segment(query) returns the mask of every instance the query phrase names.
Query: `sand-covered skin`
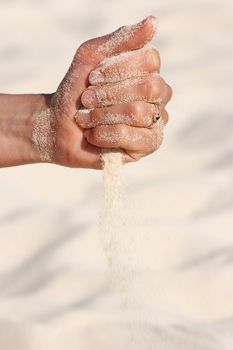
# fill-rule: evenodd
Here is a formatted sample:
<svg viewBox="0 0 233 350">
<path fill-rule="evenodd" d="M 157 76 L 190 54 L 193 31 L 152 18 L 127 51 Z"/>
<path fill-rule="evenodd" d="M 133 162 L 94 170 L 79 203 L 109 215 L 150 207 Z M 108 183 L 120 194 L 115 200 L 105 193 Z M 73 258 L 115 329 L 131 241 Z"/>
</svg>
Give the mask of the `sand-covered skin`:
<svg viewBox="0 0 233 350">
<path fill-rule="evenodd" d="M 157 95 L 160 94 L 164 91 L 160 91 L 162 80 L 158 73 L 152 73 L 144 76 L 134 77 L 126 79 L 128 77 L 124 75 L 125 80 L 123 80 L 118 83 L 110 85 L 105 86 L 105 85 L 97 87 L 95 93 L 96 102 L 95 105 L 100 107 L 103 106 L 107 106 L 135 101 L 148 101 L 148 97 L 150 99 L 149 102 L 153 103 L 157 103 L 161 102 L 161 97 Z M 146 94 L 145 84 L 149 87 L 151 83 L 157 88 L 150 96 Z M 90 107 L 90 101 L 86 97 L 85 101 Z"/>
<path fill-rule="evenodd" d="M 33 116 L 33 120 L 32 141 L 33 145 L 38 152 L 40 156 L 41 162 L 52 162 L 54 157 L 55 141 L 56 136 L 54 128 L 54 118 L 52 113 L 50 109 L 44 111 Z"/>
<path fill-rule="evenodd" d="M 98 51 L 102 53 L 106 53 L 110 56 L 112 52 L 113 54 L 117 48 L 124 44 L 125 44 L 133 38 L 137 30 L 143 25 L 140 21 L 139 23 L 131 25 L 132 26 L 124 26 L 117 30 L 111 38 L 104 43 L 100 46 L 99 45 Z M 154 18 L 153 23 L 154 29 L 156 25 L 156 18 L 155 20 Z"/>
<path fill-rule="evenodd" d="M 138 162 L 124 167 L 127 202 L 134 207 L 134 217 L 129 216 L 131 247 L 127 246 L 128 256 L 124 263 L 138 267 L 130 295 L 129 312 L 135 315 L 140 304 L 147 340 L 161 350 L 233 350 L 233 296 L 232 266 L 233 228 L 232 107 L 233 50 L 232 43 L 232 17 L 233 5 L 231 1 L 163 0 L 131 3 L 120 0 L 91 2 L 83 1 L 55 2 L 51 0 L 43 1 L 1 1 L 0 91 L 17 93 L 43 91 L 54 92 L 78 45 L 89 38 L 107 33 L 124 24 L 134 23 L 150 13 L 155 14 L 159 22 L 159 33 L 153 44 L 160 50 L 162 61 L 161 74 L 174 89 L 173 101 L 167 106 L 171 119 L 165 128 L 163 146 L 153 155 Z M 129 327 L 137 339 L 139 332 L 138 325 L 131 325 L 119 298 L 106 283 L 106 261 L 103 255 L 98 233 L 98 219 L 102 185 L 102 173 L 43 165 L 30 165 L 0 170 L 1 209 L 0 214 L 0 350 L 78 350 L 129 350 Z"/>
<path fill-rule="evenodd" d="M 149 66 L 152 67 L 152 65 L 149 59 L 152 55 L 153 49 L 152 47 L 145 47 L 139 50 L 129 52 L 125 52 L 115 56 L 109 57 L 103 60 L 98 68 L 91 73 L 89 78 L 90 82 L 94 85 L 102 83 L 112 83 L 127 79 L 127 78 L 136 77 L 142 76 L 148 74 L 148 60 L 150 64 Z M 143 66 L 141 62 L 140 69 L 139 70 L 138 64 L 138 60 L 139 54 L 142 61 L 146 62 Z M 158 62 L 153 55 L 154 65 Z"/>
</svg>

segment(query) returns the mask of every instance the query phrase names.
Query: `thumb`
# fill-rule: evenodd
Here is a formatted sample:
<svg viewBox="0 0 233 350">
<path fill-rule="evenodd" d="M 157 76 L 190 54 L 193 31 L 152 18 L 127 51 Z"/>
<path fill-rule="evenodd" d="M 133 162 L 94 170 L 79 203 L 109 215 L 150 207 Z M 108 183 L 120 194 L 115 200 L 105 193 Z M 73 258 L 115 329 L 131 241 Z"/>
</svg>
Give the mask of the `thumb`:
<svg viewBox="0 0 233 350">
<path fill-rule="evenodd" d="M 90 40 L 82 44 L 76 53 L 69 69 L 67 73 L 58 88 L 58 95 L 60 99 L 63 97 L 62 103 L 59 101 L 60 108 L 62 104 L 67 113 L 75 113 L 76 109 L 81 107 L 81 98 L 82 92 L 89 86 L 89 73 L 105 58 L 124 52 L 134 50 L 141 48 L 150 41 L 151 41 L 155 33 L 156 28 L 155 24 L 157 19 L 151 15 L 137 24 L 129 26 L 124 26 L 110 34 Z"/>
<path fill-rule="evenodd" d="M 134 25 L 120 27 L 119 29 L 110 34 L 90 40 L 84 43 L 78 50 L 75 59 L 79 62 L 86 64 L 90 64 L 95 65 L 99 64 L 102 60 L 108 57 L 127 51 L 129 51 L 141 48 L 152 39 L 155 33 L 155 29 L 156 18 L 152 16 L 146 18 L 140 22 Z"/>
</svg>

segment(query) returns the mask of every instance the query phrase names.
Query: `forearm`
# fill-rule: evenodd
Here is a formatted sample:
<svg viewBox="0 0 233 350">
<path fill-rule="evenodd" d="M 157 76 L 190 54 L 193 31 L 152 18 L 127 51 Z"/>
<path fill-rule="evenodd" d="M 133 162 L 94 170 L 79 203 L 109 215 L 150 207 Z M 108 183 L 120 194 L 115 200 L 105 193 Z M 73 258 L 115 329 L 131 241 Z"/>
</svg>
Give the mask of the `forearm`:
<svg viewBox="0 0 233 350">
<path fill-rule="evenodd" d="M 0 94 L 0 167 L 4 167 L 42 162 L 41 161 L 40 153 L 33 143 L 33 136 L 34 120 L 35 116 L 40 114 L 46 107 L 46 96 L 41 94 L 21 95 L 16 95 Z"/>
</svg>

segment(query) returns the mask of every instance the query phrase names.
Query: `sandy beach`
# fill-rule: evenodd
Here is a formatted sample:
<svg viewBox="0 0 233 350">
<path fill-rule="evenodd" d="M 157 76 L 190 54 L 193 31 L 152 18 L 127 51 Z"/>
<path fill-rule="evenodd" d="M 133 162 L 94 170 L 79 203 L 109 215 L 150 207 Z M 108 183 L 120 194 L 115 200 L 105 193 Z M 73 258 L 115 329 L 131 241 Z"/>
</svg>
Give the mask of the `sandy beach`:
<svg viewBox="0 0 233 350">
<path fill-rule="evenodd" d="M 102 190 L 102 172 L 82 169 L 71 169 L 50 165 L 31 165 L 0 170 L 0 350 L 7 350 L 177 350 L 232 350 L 233 346 L 233 123 L 232 101 L 233 62 L 233 34 L 233 1 L 198 0 L 96 1 L 15 0 L 7 1 L 1 0 L 0 5 L 1 22 L 0 71 L 0 91 L 11 93 L 53 92 L 65 73 L 78 46 L 87 39 L 108 33 L 122 25 L 134 23 L 151 13 L 158 17 L 158 35 L 152 42 L 159 49 L 162 59 L 161 73 L 173 88 L 174 98 L 168 106 L 170 121 L 166 127 L 163 145 L 158 152 L 138 162 L 124 167 L 124 177 L 126 185 L 126 199 L 130 206 L 126 263 L 137 268 L 132 283 L 127 293 L 127 313 L 118 290 L 111 289 L 106 277 L 106 264 L 98 234 L 99 213 Z M 135 321 L 135 314 L 140 315 L 140 322 Z"/>
</svg>

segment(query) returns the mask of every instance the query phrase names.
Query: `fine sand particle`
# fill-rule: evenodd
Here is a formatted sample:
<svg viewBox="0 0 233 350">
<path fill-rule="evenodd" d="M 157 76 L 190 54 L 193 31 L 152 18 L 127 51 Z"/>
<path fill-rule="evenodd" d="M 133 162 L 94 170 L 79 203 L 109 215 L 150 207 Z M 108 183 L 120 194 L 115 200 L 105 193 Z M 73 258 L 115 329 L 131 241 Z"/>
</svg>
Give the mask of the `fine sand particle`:
<svg viewBox="0 0 233 350">
<path fill-rule="evenodd" d="M 136 31 L 140 28 L 141 24 L 141 23 L 138 24 L 130 26 L 125 26 L 121 28 L 111 35 L 109 40 L 108 40 L 101 45 L 99 46 L 98 51 L 109 54 L 113 53 L 119 46 L 125 43 L 131 39 L 134 35 Z"/>
<path fill-rule="evenodd" d="M 92 72 L 91 79 L 91 83 L 93 84 L 108 83 L 112 83 L 127 79 L 135 76 L 139 76 L 143 74 L 138 70 L 137 60 L 133 57 L 136 56 L 135 52 L 125 52 L 127 53 L 122 53 L 118 55 L 107 58 L 101 62 L 101 64 L 99 68 Z M 111 74 L 106 75 L 105 72 L 111 68 Z M 130 63 L 130 69 L 127 68 Z M 120 65 L 121 69 L 117 69 Z M 143 49 L 141 53 L 143 55 Z"/>
<path fill-rule="evenodd" d="M 32 141 L 34 146 L 37 150 L 39 152 L 41 161 L 46 162 L 50 162 L 54 159 L 54 155 L 55 133 L 53 125 L 54 122 L 52 114 L 48 108 L 47 110 L 35 115 L 34 118 L 33 122 Z"/>
<path fill-rule="evenodd" d="M 128 212 L 128 206 L 126 205 L 124 183 L 122 173 L 123 159 L 123 155 L 120 150 L 114 149 L 102 149 L 103 173 L 103 194 L 100 218 L 100 223 L 99 227 L 100 237 L 108 267 L 107 271 L 110 282 L 115 291 L 120 293 L 124 304 L 128 304 L 135 268 L 135 263 L 130 259 L 131 253 L 133 236 L 129 229 L 129 217 L 132 213 Z"/>
<path fill-rule="evenodd" d="M 142 96 L 140 88 L 144 91 L 150 89 L 151 83 L 158 84 L 158 89 L 160 82 L 160 77 L 158 73 L 152 73 L 139 77 L 133 77 L 129 79 L 121 81 L 117 84 L 109 85 L 106 86 L 104 85 L 100 87 L 96 90 L 96 98 L 99 105 L 104 106 L 109 106 L 109 105 L 125 103 L 137 101 L 144 101 L 148 102 L 148 95 Z M 151 103 L 160 103 L 160 97 L 155 96 L 151 96 Z M 146 90 L 144 87 L 148 87 Z"/>
<path fill-rule="evenodd" d="M 154 47 L 148 46 L 138 50 L 121 53 L 117 55 L 105 58 L 101 63 L 99 67 L 91 73 L 91 77 L 90 79 L 92 84 L 111 83 L 118 82 L 130 78 L 135 77 L 139 77 L 148 74 L 147 64 L 146 63 L 151 64 L 151 53 Z M 139 54 L 142 61 L 146 62 L 139 66 L 138 61 Z"/>
<path fill-rule="evenodd" d="M 131 117 L 127 114 L 113 113 L 107 112 L 103 117 L 103 123 L 110 125 L 119 124 L 125 124 L 130 125 L 133 118 Z"/>
<path fill-rule="evenodd" d="M 122 155 L 119 151 L 111 150 L 103 150 L 102 154 L 102 158 L 104 166 L 104 188 L 102 208 L 100 220 L 100 236 L 105 255 L 108 265 L 108 273 L 111 284 L 115 292 L 120 293 L 122 304 L 127 321 L 126 325 L 127 329 L 127 342 L 130 350 L 150 350 L 154 349 L 150 342 L 148 335 L 148 331 L 143 321 L 145 315 L 141 310 L 140 304 L 131 292 L 135 275 L 135 264 L 130 258 L 130 249 L 132 249 L 132 240 L 135 238 L 129 235 L 127 224 L 124 219 L 125 215 L 122 209 L 125 209 L 124 202 L 124 195 L 122 179 Z M 132 304 L 136 310 L 132 315 L 131 311 Z"/>
<path fill-rule="evenodd" d="M 135 33 L 139 30 L 142 25 L 144 25 L 144 22 L 139 22 L 139 23 L 129 26 L 124 26 L 122 27 L 112 34 L 110 36 L 109 40 L 108 40 L 101 45 L 99 46 L 98 51 L 101 52 L 105 53 L 109 55 L 113 54 L 121 45 L 126 43 L 131 39 L 134 37 Z M 150 19 L 152 23 L 155 33 L 156 27 L 156 17 L 152 20 Z M 146 43 L 145 41 L 144 46 Z"/>
<path fill-rule="evenodd" d="M 150 316 L 145 313 L 142 308 L 140 302 L 137 297 L 133 292 L 137 270 L 140 265 L 140 257 L 135 257 L 135 253 L 133 252 L 135 239 L 138 239 L 135 232 L 132 233 L 129 228 L 129 222 L 135 214 L 126 205 L 122 176 L 122 153 L 118 150 L 111 149 L 102 151 L 103 170 L 104 187 L 100 220 L 100 236 L 108 266 L 107 272 L 112 286 L 115 292 L 120 293 L 125 315 L 128 320 L 127 324 L 128 334 L 128 342 L 130 350 L 153 350 L 155 344 L 151 344 L 151 336 L 150 331 L 147 326 Z M 161 117 L 155 124 L 157 131 L 156 143 L 157 148 L 162 144 L 164 123 Z M 148 297 L 145 294 L 144 298 Z"/>
<path fill-rule="evenodd" d="M 125 250 L 124 244 L 127 240 L 125 235 L 127 232 L 125 212 L 124 189 L 122 178 L 122 164 L 123 156 L 120 150 L 114 149 L 103 149 L 101 157 L 103 164 L 103 194 L 100 218 L 100 233 L 105 255 L 106 255 L 110 274 L 112 274 L 111 279 L 114 283 L 120 277 L 116 274 L 124 273 L 127 269 L 126 265 L 123 266 L 121 262 L 124 248 Z M 163 137 L 164 123 L 162 117 L 155 123 L 156 133 L 156 148 L 157 150 L 162 143 Z M 109 139 L 114 135 L 108 135 Z"/>
<path fill-rule="evenodd" d="M 102 158 L 104 169 L 103 177 L 104 187 L 100 220 L 100 230 L 101 240 L 108 265 L 111 280 L 115 285 L 119 270 L 119 247 L 120 239 L 119 234 L 123 227 L 122 218 L 122 198 L 123 194 L 122 181 L 122 154 L 118 151 L 111 149 L 104 149 L 102 152 Z"/>
</svg>

